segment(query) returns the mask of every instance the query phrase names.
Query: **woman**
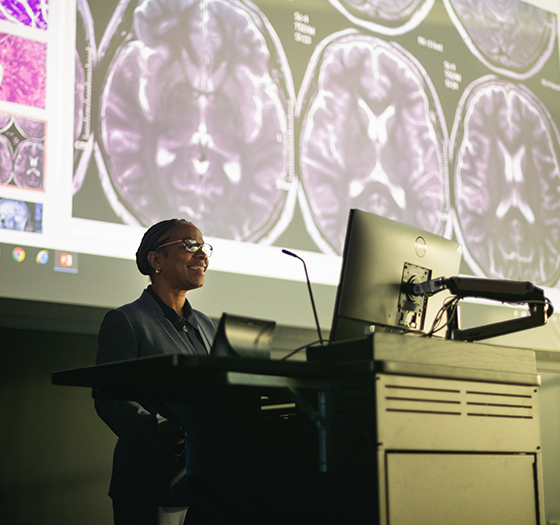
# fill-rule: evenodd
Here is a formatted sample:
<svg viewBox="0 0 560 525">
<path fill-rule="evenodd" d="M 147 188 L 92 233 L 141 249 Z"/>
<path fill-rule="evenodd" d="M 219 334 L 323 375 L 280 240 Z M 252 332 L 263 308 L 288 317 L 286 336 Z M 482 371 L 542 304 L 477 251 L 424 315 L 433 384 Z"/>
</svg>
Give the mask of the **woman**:
<svg viewBox="0 0 560 525">
<path fill-rule="evenodd" d="M 97 364 L 167 354 L 208 355 L 216 330 L 214 322 L 201 312 L 192 309 L 186 297 L 187 292 L 203 286 L 212 246 L 204 242 L 202 234 L 195 225 L 185 220 L 172 219 L 157 223 L 146 231 L 136 254 L 138 270 L 151 278 L 151 284 L 137 300 L 107 313 L 100 328 L 98 342 Z M 173 419 L 173 407 L 127 401 L 104 399 L 94 392 L 96 411 L 119 438 L 114 453 L 113 470 L 109 494 L 113 501 L 115 524 L 183 524 L 189 503 L 185 472 L 184 437 L 181 431 L 179 417 Z"/>
</svg>

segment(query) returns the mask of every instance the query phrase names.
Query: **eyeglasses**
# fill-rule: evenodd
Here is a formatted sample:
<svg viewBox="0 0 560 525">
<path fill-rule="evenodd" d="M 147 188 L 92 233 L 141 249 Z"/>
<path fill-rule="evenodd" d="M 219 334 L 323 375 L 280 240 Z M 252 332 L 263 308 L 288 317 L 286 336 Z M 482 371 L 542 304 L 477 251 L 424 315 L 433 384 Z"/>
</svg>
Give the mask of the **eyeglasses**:
<svg viewBox="0 0 560 525">
<path fill-rule="evenodd" d="M 206 243 L 200 243 L 192 239 L 181 239 L 174 241 L 169 242 L 162 245 L 157 248 L 156 247 L 156 251 L 162 248 L 173 244 L 182 243 L 185 250 L 190 253 L 195 253 L 200 250 L 208 257 L 212 257 L 211 256 L 213 252 L 213 248 L 210 244 Z"/>
</svg>

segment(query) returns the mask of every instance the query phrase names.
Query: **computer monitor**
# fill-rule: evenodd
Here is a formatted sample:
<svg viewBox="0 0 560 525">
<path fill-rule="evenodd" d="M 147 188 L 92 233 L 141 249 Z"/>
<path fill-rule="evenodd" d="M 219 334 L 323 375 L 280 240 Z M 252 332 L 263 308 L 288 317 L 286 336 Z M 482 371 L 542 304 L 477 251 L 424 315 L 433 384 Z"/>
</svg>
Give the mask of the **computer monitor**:
<svg viewBox="0 0 560 525">
<path fill-rule="evenodd" d="M 363 337 L 374 330 L 429 333 L 437 314 L 450 294 L 444 291 L 430 297 L 412 295 L 412 284 L 440 277 L 452 277 L 458 274 L 462 253 L 462 246 L 453 241 L 409 225 L 367 212 L 354 209 L 350 210 L 344 248 L 342 268 L 337 293 L 330 337 L 332 342 Z"/>
</svg>

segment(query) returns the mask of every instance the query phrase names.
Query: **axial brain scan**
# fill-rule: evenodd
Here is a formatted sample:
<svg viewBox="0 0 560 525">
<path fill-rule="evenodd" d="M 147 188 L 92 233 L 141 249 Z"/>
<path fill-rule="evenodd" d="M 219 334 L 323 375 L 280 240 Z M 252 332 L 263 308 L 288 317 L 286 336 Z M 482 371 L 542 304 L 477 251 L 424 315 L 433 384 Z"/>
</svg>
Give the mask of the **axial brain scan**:
<svg viewBox="0 0 560 525">
<path fill-rule="evenodd" d="M 298 116 L 301 120 L 300 147 L 300 166 L 301 180 L 309 210 L 306 220 L 310 233 L 319 245 L 326 243 L 338 254 L 342 250 L 349 208 L 357 208 L 417 226 L 442 235 L 448 218 L 449 202 L 446 160 L 447 133 L 442 110 L 431 82 L 418 62 L 400 46 L 371 36 L 351 31 L 336 36 L 317 54 L 306 75 L 305 91 L 298 100 Z"/>
<path fill-rule="evenodd" d="M 443 0 L 453 22 L 472 53 L 492 70 L 519 79 L 528 78 L 537 72 L 551 55 L 556 38 L 556 15 L 520 0 L 513 0 L 506 2 L 502 0 Z"/>
<path fill-rule="evenodd" d="M 43 190 L 44 185 L 44 146 L 45 122 L 26 118 L 0 114 L 0 184 L 14 184 L 22 188 Z"/>
<path fill-rule="evenodd" d="M 25 188 L 40 189 L 44 188 L 43 187 L 44 146 L 41 144 L 26 140 L 19 143 L 14 156 L 14 178 L 16 183 L 20 186 Z"/>
<path fill-rule="evenodd" d="M 457 113 L 452 138 L 455 185 L 455 204 L 458 220 L 457 229 L 467 257 L 472 258 L 471 266 L 479 268 L 479 273 L 490 277 L 517 280 L 528 280 L 536 284 L 549 285 L 556 283 L 560 275 L 560 169 L 558 160 L 559 138 L 549 112 L 537 98 L 525 87 L 492 77 L 487 77 L 478 81 L 467 90 Z"/>
<path fill-rule="evenodd" d="M 390 35 L 402 34 L 419 25 L 432 8 L 435 0 L 329 0 L 331 4 L 356 24 L 369 30 Z"/>
<path fill-rule="evenodd" d="M 201 227 L 206 235 L 230 239 L 256 241 L 271 233 L 284 213 L 292 214 L 296 188 L 291 179 L 291 161 L 290 102 L 293 98 L 291 75 L 279 41 L 264 17 L 247 2 L 218 0 L 191 0 L 178 3 L 171 0 L 144 1 L 134 12 L 133 23 L 128 36 L 114 55 L 109 66 L 100 102 L 100 139 L 108 182 L 104 187 L 115 194 L 108 197 L 118 215 L 126 219 L 128 213 L 145 226 L 170 216 L 185 216 Z"/>
</svg>

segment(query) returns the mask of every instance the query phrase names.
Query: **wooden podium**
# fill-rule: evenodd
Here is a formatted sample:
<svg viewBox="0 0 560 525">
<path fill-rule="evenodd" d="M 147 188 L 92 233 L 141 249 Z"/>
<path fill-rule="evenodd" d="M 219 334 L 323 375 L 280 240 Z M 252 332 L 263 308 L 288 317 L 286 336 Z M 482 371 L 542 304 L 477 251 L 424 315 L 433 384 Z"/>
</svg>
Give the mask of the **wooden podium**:
<svg viewBox="0 0 560 525">
<path fill-rule="evenodd" d="M 297 523 L 366 523 L 388 525 L 499 525 L 544 525 L 543 490 L 536 363 L 534 351 L 382 333 L 375 333 L 367 338 L 308 350 L 308 362 L 290 362 L 222 357 L 164 356 L 53 373 L 53 384 L 98 388 L 104 395 L 118 398 L 185 404 L 185 426 L 190 444 L 186 470 L 196 478 L 225 479 L 224 488 L 236 484 L 235 498 L 246 498 L 243 505 L 288 506 L 292 500 L 303 518 Z"/>
</svg>

